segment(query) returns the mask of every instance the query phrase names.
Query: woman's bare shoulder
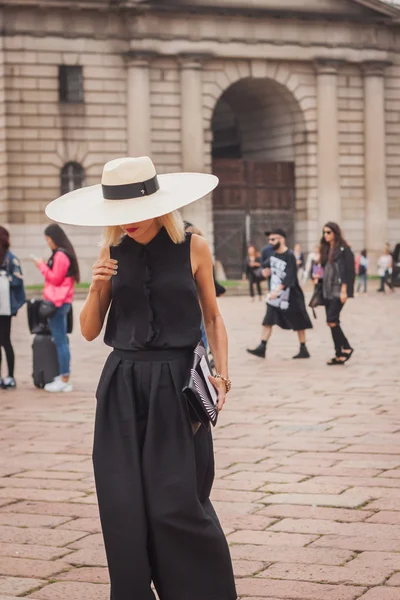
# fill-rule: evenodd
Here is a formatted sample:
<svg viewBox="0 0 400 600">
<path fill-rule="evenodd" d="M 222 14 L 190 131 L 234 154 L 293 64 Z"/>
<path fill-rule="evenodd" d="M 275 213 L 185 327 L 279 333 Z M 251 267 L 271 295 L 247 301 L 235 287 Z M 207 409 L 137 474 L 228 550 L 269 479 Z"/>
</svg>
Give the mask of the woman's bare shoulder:
<svg viewBox="0 0 400 600">
<path fill-rule="evenodd" d="M 208 244 L 205 238 L 196 234 L 192 234 L 191 239 L 191 245 L 192 249 L 197 255 L 202 256 L 200 255 L 206 256 L 210 254 L 210 249 Z"/>
</svg>

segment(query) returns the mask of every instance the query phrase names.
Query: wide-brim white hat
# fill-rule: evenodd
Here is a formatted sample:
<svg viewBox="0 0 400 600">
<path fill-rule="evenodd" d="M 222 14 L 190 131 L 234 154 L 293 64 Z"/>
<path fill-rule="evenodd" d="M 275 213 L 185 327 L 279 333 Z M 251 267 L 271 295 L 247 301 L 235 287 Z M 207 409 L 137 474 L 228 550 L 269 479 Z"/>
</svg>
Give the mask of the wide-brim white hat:
<svg viewBox="0 0 400 600">
<path fill-rule="evenodd" d="M 218 184 L 218 178 L 212 174 L 192 173 L 177 173 L 157 175 L 153 162 L 149 157 L 132 158 L 127 157 L 113 160 L 104 165 L 101 184 L 81 188 L 68 193 L 51 202 L 46 208 L 46 215 L 54 221 L 65 224 L 85 226 L 112 226 L 134 223 L 162 216 L 187 205 L 209 194 Z"/>
</svg>

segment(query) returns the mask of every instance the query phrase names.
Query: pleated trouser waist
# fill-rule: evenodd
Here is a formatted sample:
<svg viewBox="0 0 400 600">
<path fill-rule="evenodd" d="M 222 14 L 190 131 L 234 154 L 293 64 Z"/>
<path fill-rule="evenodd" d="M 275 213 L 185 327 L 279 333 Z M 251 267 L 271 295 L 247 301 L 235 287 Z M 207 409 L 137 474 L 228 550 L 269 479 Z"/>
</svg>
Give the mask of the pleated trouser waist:
<svg viewBox="0 0 400 600">
<path fill-rule="evenodd" d="M 194 349 L 190 348 L 177 348 L 159 349 L 137 350 L 126 350 L 115 348 L 114 347 L 113 352 L 117 357 L 127 361 L 140 362 L 167 362 L 179 359 L 188 359 L 193 353 Z"/>
</svg>

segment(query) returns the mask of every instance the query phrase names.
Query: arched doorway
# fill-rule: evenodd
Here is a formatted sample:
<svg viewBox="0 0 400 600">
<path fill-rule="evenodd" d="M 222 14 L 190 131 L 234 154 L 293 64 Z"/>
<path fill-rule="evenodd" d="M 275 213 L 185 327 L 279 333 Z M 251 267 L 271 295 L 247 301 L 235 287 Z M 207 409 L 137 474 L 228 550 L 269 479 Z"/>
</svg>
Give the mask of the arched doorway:
<svg viewBox="0 0 400 600">
<path fill-rule="evenodd" d="M 234 279 L 241 278 L 247 245 L 250 241 L 260 248 L 265 244 L 265 231 L 273 227 L 283 227 L 288 232 L 288 241 L 291 246 L 295 241 L 296 212 L 300 212 L 296 200 L 296 179 L 306 161 L 306 130 L 302 112 L 291 92 L 281 84 L 269 79 L 244 78 L 233 84 L 222 94 L 215 107 L 212 120 L 212 149 L 213 171 L 220 179 L 220 185 L 214 193 L 213 209 L 215 256 L 222 264 L 228 277 Z"/>
</svg>

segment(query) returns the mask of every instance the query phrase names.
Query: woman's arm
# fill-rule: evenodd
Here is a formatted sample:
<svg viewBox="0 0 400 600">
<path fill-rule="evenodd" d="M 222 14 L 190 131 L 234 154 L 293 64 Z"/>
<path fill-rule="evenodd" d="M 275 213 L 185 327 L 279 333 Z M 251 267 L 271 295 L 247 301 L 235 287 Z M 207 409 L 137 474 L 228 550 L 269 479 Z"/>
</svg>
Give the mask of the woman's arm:
<svg viewBox="0 0 400 600">
<path fill-rule="evenodd" d="M 345 274 L 341 275 L 342 281 L 340 295 L 340 299 L 343 305 L 347 301 L 348 297 L 348 287 L 352 285 L 354 281 L 355 277 L 355 262 L 354 255 L 352 251 L 349 247 L 346 247 L 343 252 L 343 261 L 344 273 Z"/>
<path fill-rule="evenodd" d="M 71 263 L 67 255 L 61 251 L 57 251 L 54 256 L 53 268 L 51 269 L 43 262 L 38 263 L 38 267 L 45 279 L 45 281 L 50 283 L 56 286 L 60 285 L 66 277 Z"/>
<path fill-rule="evenodd" d="M 193 275 L 196 281 L 201 308 L 207 337 L 214 360 L 217 372 L 223 377 L 228 379 L 228 343 L 226 330 L 224 322 L 219 310 L 216 298 L 213 280 L 213 268 L 212 257 L 206 241 L 198 235 L 192 235 L 191 242 L 191 258 Z M 210 378 L 218 392 L 218 402 L 219 410 L 221 410 L 226 400 L 226 386 L 223 380 L 219 378 Z"/>
<path fill-rule="evenodd" d="M 21 266 L 19 260 L 14 256 L 9 263 L 9 272 L 10 288 L 16 289 L 17 288 L 23 287 L 24 283 L 23 282 L 23 276 Z"/>
<path fill-rule="evenodd" d="M 94 264 L 92 282 L 87 299 L 80 315 L 80 324 L 83 337 L 88 341 L 92 341 L 97 338 L 101 331 L 103 326 L 105 317 L 111 302 L 111 278 L 116 272 L 118 268 L 118 262 L 110 258 L 109 248 L 105 248 L 100 251 L 98 261 Z"/>
</svg>

